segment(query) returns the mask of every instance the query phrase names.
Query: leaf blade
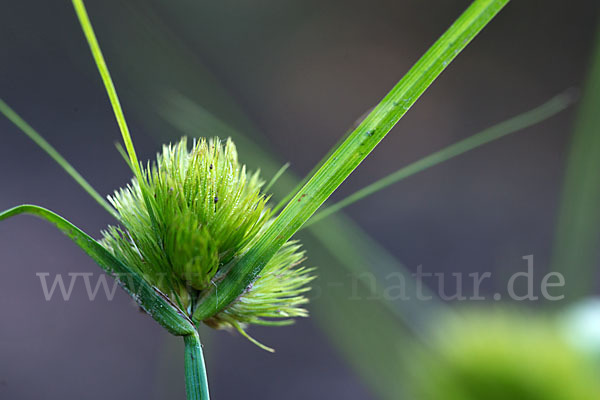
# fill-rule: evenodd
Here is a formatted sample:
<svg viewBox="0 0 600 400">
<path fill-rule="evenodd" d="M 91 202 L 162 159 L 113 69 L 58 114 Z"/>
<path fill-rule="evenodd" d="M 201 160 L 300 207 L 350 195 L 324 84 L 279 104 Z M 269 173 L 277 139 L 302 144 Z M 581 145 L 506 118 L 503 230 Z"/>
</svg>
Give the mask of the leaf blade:
<svg viewBox="0 0 600 400">
<path fill-rule="evenodd" d="M 0 112 L 6 117 L 44 151 L 57 163 L 97 202 L 114 217 L 119 220 L 118 215 L 114 209 L 79 173 L 63 156 L 34 129 L 13 110 L 7 103 L 0 99 Z"/>
<path fill-rule="evenodd" d="M 555 231 L 551 270 L 562 274 L 568 283 L 565 294 L 568 301 L 573 301 L 593 293 L 597 274 L 595 270 L 599 261 L 598 245 L 600 237 L 600 181 L 598 174 L 600 167 L 600 133 L 600 115 L 597 110 L 600 105 L 600 29 L 596 34 L 594 49 L 582 98 L 578 111 L 569 145 L 563 184 Z"/>
<path fill-rule="evenodd" d="M 160 324 L 173 334 L 181 336 L 189 335 L 195 333 L 195 328 L 192 322 L 183 312 L 169 301 L 168 297 L 149 285 L 144 279 L 118 260 L 107 250 L 95 240 L 80 229 L 59 215 L 42 207 L 31 205 L 20 205 L 0 213 L 0 221 L 21 214 L 30 214 L 41 218 L 54 225 L 74 242 L 106 272 L 117 279 L 119 283 L 136 301 L 140 306 Z"/>
<path fill-rule="evenodd" d="M 289 203 L 252 248 L 232 264 L 226 277 L 204 296 L 193 315 L 193 321 L 201 321 L 226 307 L 252 282 L 279 248 L 292 236 L 375 147 L 457 55 L 509 1 L 507 0 L 476 0 L 423 56 L 342 144 L 335 150 L 331 156 Z"/>
<path fill-rule="evenodd" d="M 131 161 L 131 164 L 138 179 L 142 180 L 142 174 L 130 133 L 114 84 L 95 34 L 84 4 L 82 0 L 72 0 L 72 3 L 85 36 L 110 101 L 116 119 L 119 127 L 129 156 Z"/>
<path fill-rule="evenodd" d="M 303 229 L 335 213 L 356 202 L 417 173 L 425 170 L 491 142 L 539 123 L 566 109 L 574 100 L 574 96 L 566 92 L 554 97 L 538 107 L 513 117 L 433 153 L 392 173 L 361 189 L 340 201 L 316 213 L 303 225 Z"/>
</svg>

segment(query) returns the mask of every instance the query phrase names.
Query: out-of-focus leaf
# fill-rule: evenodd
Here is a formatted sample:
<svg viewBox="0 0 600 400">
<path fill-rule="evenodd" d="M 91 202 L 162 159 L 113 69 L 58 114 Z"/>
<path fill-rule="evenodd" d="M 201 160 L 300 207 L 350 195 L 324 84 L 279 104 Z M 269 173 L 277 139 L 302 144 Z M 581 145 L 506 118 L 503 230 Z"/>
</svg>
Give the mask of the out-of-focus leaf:
<svg viewBox="0 0 600 400">
<path fill-rule="evenodd" d="M 568 300 L 575 300 L 588 294 L 594 289 L 593 285 L 597 280 L 597 269 L 600 252 L 600 103 L 600 30 L 596 39 L 594 52 L 584 92 L 570 145 L 554 244 L 553 270 L 562 273 L 565 278 L 565 292 Z"/>
<path fill-rule="evenodd" d="M 304 228 L 325 218 L 360 200 L 415 174 L 449 160 L 462 154 L 508 135 L 519 131 L 543 121 L 565 109 L 573 102 L 573 97 L 568 93 L 561 93 L 543 104 L 533 109 L 492 126 L 447 147 L 433 153 L 390 174 L 363 188 L 335 204 L 326 207 L 314 215 L 303 227 Z"/>
</svg>

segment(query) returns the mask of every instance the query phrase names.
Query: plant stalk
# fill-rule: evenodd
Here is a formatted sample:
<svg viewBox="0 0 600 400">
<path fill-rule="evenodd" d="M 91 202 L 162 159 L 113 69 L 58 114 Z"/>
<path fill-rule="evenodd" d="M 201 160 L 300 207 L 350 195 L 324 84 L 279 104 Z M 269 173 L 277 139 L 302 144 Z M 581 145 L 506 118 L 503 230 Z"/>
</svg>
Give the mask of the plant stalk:
<svg viewBox="0 0 600 400">
<path fill-rule="evenodd" d="M 210 400 L 206 369 L 203 355 L 202 346 L 198 333 L 196 331 L 193 333 L 184 337 L 185 349 L 185 368 L 186 390 L 188 400 Z"/>
</svg>

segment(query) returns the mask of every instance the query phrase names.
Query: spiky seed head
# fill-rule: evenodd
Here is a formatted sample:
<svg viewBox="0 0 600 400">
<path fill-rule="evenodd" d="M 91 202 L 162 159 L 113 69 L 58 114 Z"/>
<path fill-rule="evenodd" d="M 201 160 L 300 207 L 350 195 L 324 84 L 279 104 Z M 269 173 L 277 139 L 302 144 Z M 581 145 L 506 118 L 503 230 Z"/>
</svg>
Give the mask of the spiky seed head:
<svg viewBox="0 0 600 400">
<path fill-rule="evenodd" d="M 134 178 L 129 185 L 115 192 L 109 199 L 120 215 L 120 226 L 110 226 L 103 233 L 102 243 L 120 260 L 145 277 L 148 282 L 166 294 L 187 313 L 192 314 L 197 301 L 207 289 L 226 274 L 224 266 L 234 258 L 244 253 L 260 235 L 269 223 L 271 216 L 267 197 L 260 191 L 263 184 L 258 172 L 250 173 L 239 163 L 235 144 L 229 139 L 224 143 L 217 139 L 194 141 L 189 148 L 186 138 L 175 144 L 164 146 L 154 162 L 143 168 L 143 184 Z M 302 307 L 307 301 L 304 293 L 310 289 L 306 286 L 313 278 L 310 274 L 311 270 L 299 266 L 304 257 L 299 244 L 288 241 L 270 261 L 259 276 L 236 301 L 204 322 L 216 328 L 233 327 L 243 332 L 245 324 L 281 325 L 291 322 L 289 318 L 308 315 Z"/>
</svg>

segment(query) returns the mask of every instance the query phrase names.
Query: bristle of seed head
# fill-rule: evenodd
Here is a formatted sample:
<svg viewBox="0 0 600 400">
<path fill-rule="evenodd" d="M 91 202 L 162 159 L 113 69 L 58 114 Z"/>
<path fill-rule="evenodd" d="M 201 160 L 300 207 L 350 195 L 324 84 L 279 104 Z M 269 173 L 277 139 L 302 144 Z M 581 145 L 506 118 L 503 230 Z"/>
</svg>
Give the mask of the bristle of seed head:
<svg viewBox="0 0 600 400">
<path fill-rule="evenodd" d="M 217 138 L 194 140 L 190 147 L 185 138 L 177 143 L 164 146 L 154 162 L 142 170 L 150 196 L 145 198 L 136 177 L 127 186 L 116 191 L 109 199 L 119 214 L 121 226 L 110 226 L 103 233 L 102 243 L 118 258 L 144 276 L 147 281 L 165 293 L 185 311 L 191 314 L 193 306 L 207 288 L 226 273 L 226 265 L 249 248 L 269 223 L 271 215 L 267 197 L 260 191 L 264 183 L 257 173 L 250 173 L 238 160 L 237 149 L 231 140 L 222 141 Z M 304 306 L 308 301 L 304 294 L 310 289 L 306 286 L 313 278 L 310 269 L 297 266 L 305 259 L 299 244 L 291 241 L 284 245 L 265 267 L 260 277 L 230 305 L 204 322 L 216 328 L 232 327 L 240 330 L 248 324 L 277 325 L 289 323 L 290 318 L 308 316 Z M 147 206 L 148 197 L 155 221 L 152 221 Z"/>
</svg>

